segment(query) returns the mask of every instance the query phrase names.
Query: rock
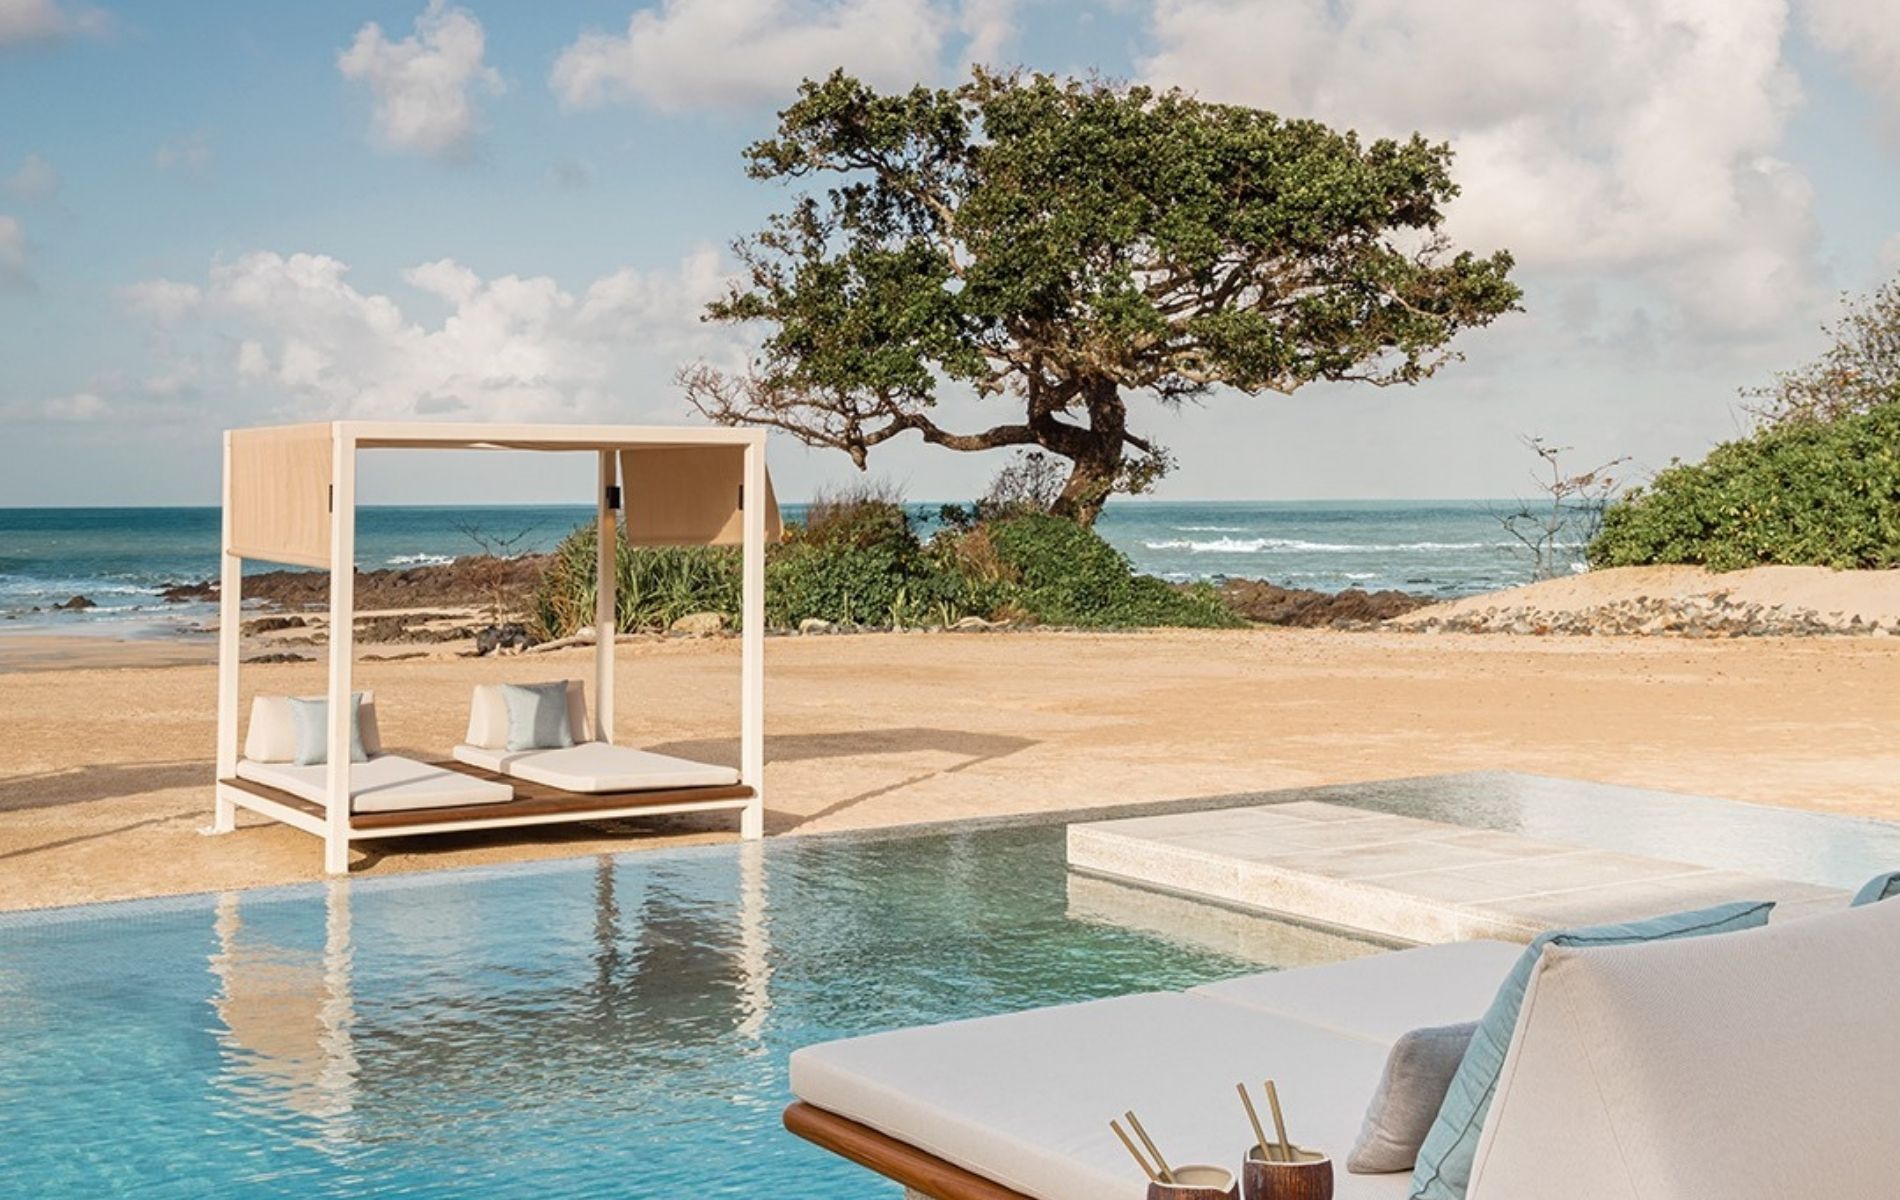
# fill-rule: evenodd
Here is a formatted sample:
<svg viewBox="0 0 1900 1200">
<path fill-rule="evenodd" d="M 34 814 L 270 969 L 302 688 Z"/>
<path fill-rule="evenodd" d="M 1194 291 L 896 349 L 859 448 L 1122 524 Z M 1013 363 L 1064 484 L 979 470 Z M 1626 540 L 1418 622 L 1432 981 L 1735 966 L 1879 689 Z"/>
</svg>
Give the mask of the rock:
<svg viewBox="0 0 1900 1200">
<path fill-rule="evenodd" d="M 54 606 L 56 610 L 71 611 L 80 611 L 98 607 L 94 601 L 83 595 L 76 595 L 62 603 Z"/>
<path fill-rule="evenodd" d="M 160 595 L 161 600 L 166 603 L 179 603 L 215 600 L 218 596 L 218 587 L 212 582 L 207 580 L 198 582 L 168 585 L 161 590 Z"/>
<path fill-rule="evenodd" d="M 823 635 L 837 632 L 837 626 L 832 622 L 820 618 L 808 617 L 799 621 L 798 630 L 799 635 Z"/>
<path fill-rule="evenodd" d="M 308 656 L 292 652 L 285 652 L 281 651 L 257 655 L 245 660 L 246 664 L 294 663 L 314 661 Z"/>
<path fill-rule="evenodd" d="M 254 619 L 243 624 L 242 631 L 245 635 L 265 634 L 290 629 L 307 627 L 308 623 L 302 616 L 267 616 Z"/>
<path fill-rule="evenodd" d="M 722 632 L 727 624 L 724 614 L 713 612 L 698 612 L 684 615 L 672 622 L 669 628 L 670 633 L 692 636 L 710 636 Z"/>
<path fill-rule="evenodd" d="M 1302 627 L 1327 627 L 1339 622 L 1381 622 L 1432 603 L 1428 598 L 1389 589 L 1371 593 L 1355 588 L 1335 594 L 1311 590 L 1282 588 L 1262 580 L 1225 579 L 1217 589 L 1224 602 L 1237 616 L 1261 624 Z"/>
<path fill-rule="evenodd" d="M 511 622 L 499 625 L 491 625 L 475 631 L 476 654 L 482 656 L 524 651 L 533 646 L 534 640 L 523 625 Z"/>
</svg>

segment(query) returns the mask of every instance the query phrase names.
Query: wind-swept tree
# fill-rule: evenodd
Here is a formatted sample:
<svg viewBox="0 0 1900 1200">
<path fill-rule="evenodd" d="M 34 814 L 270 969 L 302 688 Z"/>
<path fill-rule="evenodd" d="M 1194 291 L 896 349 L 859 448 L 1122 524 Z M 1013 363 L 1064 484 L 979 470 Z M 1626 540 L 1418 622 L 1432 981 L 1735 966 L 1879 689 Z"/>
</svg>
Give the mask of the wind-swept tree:
<svg viewBox="0 0 1900 1200">
<path fill-rule="evenodd" d="M 1205 103 L 1183 93 L 979 70 L 961 87 L 882 95 L 843 73 L 804 83 L 774 136 L 747 149 L 748 173 L 759 180 L 827 180 L 736 247 L 744 274 L 707 318 L 764 325 L 764 344 L 746 372 L 727 373 L 701 362 L 680 373 L 689 400 L 714 422 L 778 427 L 810 444 L 844 451 L 862 469 L 872 448 L 906 433 L 958 451 L 1037 446 L 1069 464 L 1054 511 L 1091 523 L 1110 493 L 1142 491 L 1169 466 L 1165 449 L 1129 427 L 1128 393 L 1146 390 L 1169 406 L 1200 399 L 1217 387 L 1287 393 L 1315 380 L 1414 384 L 1457 355 L 1445 347 L 1456 334 L 1517 307 L 1509 253 L 1454 253 L 1440 229 L 1444 204 L 1455 195 L 1448 148 L 1417 137 L 1361 144 L 1355 134 L 1244 107 Z M 1012 403 L 1011 419 L 969 432 L 946 429 L 936 418 L 940 389 L 957 384 Z"/>
</svg>

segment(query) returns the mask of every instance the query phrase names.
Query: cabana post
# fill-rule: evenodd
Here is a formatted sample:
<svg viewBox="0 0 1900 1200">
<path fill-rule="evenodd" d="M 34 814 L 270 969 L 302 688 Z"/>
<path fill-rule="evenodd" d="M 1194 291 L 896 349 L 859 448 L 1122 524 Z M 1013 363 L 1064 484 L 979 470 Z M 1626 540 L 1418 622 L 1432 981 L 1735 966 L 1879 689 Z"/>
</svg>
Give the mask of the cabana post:
<svg viewBox="0 0 1900 1200">
<path fill-rule="evenodd" d="M 226 432 L 225 436 L 220 608 L 217 773 L 213 832 L 231 833 L 239 806 L 322 837 L 326 872 L 345 873 L 351 840 L 676 812 L 736 810 L 744 840 L 763 836 L 763 674 L 765 542 L 779 535 L 779 518 L 766 466 L 764 431 L 657 427 L 342 421 Z M 571 784 L 509 761 L 472 763 L 457 746 L 459 762 L 421 763 L 369 749 L 372 710 L 366 698 L 359 712 L 353 678 L 357 452 L 378 449 L 457 449 L 591 452 L 595 459 L 597 555 L 593 717 L 572 730 L 579 752 L 636 766 L 593 785 Z M 742 545 L 740 764 L 737 772 L 615 747 L 616 554 L 625 510 L 625 539 L 637 545 Z M 292 767 L 289 755 L 252 761 L 249 738 L 241 752 L 239 721 L 243 567 L 247 559 L 314 567 L 330 572 L 324 766 Z M 359 721 L 369 763 L 351 763 Z M 714 772 L 715 778 L 687 778 L 678 768 Z"/>
</svg>

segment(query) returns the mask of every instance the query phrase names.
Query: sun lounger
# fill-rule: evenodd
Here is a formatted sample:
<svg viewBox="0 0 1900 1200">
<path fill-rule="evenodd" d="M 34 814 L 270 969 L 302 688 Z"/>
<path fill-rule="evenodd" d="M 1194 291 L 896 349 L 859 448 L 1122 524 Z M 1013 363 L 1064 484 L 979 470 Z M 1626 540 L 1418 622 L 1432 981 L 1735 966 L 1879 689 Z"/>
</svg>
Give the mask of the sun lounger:
<svg viewBox="0 0 1900 1200">
<path fill-rule="evenodd" d="M 787 1115 L 793 1127 L 833 1116 L 1035 1200 L 1141 1200 L 1144 1188 L 1106 1121 L 1134 1106 L 1155 1137 L 1180 1161 L 1235 1162 L 1251 1138 L 1233 1085 L 1272 1076 L 1298 1117 L 1296 1136 L 1305 1144 L 1346 1149 L 1355 1138 L 1393 1040 L 1411 1028 L 1477 1018 L 1523 947 L 1501 942 L 1473 942 L 1422 948 L 1296 971 L 1267 973 L 1181 993 L 1153 993 L 878 1035 L 801 1049 L 791 1057 L 791 1090 L 815 1111 Z M 1343 1200 L 1404 1200 L 1410 1175 L 1349 1176 L 1341 1171 L 1336 1194 Z"/>
<path fill-rule="evenodd" d="M 475 778 L 464 773 L 393 754 L 382 754 L 352 765 L 350 775 L 352 813 L 388 813 L 453 808 L 504 803 L 512 800 L 515 790 L 506 784 Z M 263 763 L 239 760 L 237 777 L 321 806 L 325 802 L 329 769 L 325 765 L 300 766 L 290 763 Z"/>
<path fill-rule="evenodd" d="M 466 739 L 452 750 L 454 760 L 482 770 L 575 794 L 600 795 L 699 788 L 729 788 L 740 783 L 738 770 L 587 739 L 588 722 L 582 682 L 570 680 L 568 684 L 569 729 L 577 744 L 568 747 L 515 751 L 507 750 L 507 716 L 500 685 L 477 685 L 471 699 L 471 715 Z"/>
<path fill-rule="evenodd" d="M 1900 1108 L 1900 1030 L 1886 979 L 1900 956 L 1900 905 L 1877 904 L 1715 937 L 1633 946 L 1547 949 L 1535 972 L 1478 1150 L 1469 1200 L 1774 1200 L 1791 1195 L 1871 1197 L 1900 1194 L 1889 1148 L 1893 1113 Z M 900 1031 L 805 1048 L 792 1055 L 788 1129 L 938 1200 L 1140 1200 L 1145 1188 L 1106 1122 L 1130 1106 L 1175 1159 L 1234 1164 L 1251 1139 L 1232 1087 L 1274 1076 L 1299 1140 L 1342 1159 L 1353 1143 L 1391 1042 L 1408 1028 L 1478 1018 L 1522 947 L 1463 942 L 1212 985 Z M 1400 1200 L 1411 1192 L 1411 1174 L 1356 1175 L 1336 1170 L 1339 1200 Z"/>
<path fill-rule="evenodd" d="M 473 778 L 467 774 L 397 755 L 383 753 L 374 692 L 361 692 L 357 718 L 358 736 L 368 759 L 350 766 L 351 813 L 367 814 L 449 809 L 504 803 L 513 798 L 513 790 L 507 783 Z M 254 698 L 242 756 L 235 765 L 235 777 L 322 810 L 327 801 L 329 772 L 327 765 L 296 765 L 297 736 L 290 697 L 264 694 Z"/>
</svg>

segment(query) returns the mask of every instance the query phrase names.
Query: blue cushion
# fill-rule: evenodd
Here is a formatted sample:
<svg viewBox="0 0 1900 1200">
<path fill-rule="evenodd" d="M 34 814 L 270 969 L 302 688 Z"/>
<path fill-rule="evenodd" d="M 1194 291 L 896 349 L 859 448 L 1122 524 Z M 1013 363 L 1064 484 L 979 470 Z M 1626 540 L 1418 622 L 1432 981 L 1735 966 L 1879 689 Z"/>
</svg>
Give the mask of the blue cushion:
<svg viewBox="0 0 1900 1200">
<path fill-rule="evenodd" d="M 1413 1174 L 1412 1200 L 1461 1200 L 1465 1196 L 1482 1128 L 1508 1051 L 1531 975 L 1545 946 L 1621 945 L 1726 932 L 1765 925 L 1774 902 L 1741 902 L 1635 922 L 1552 931 L 1537 937 L 1520 957 L 1479 1024 L 1439 1112 L 1420 1149 Z"/>
<path fill-rule="evenodd" d="M 1851 906 L 1859 906 L 1890 898 L 1900 894 L 1900 871 L 1894 871 L 1877 876 L 1870 880 L 1856 893 L 1851 902 Z"/>
<path fill-rule="evenodd" d="M 568 710 L 568 684 L 564 681 L 527 685 L 503 684 L 502 691 L 508 715 L 508 730 L 506 748 L 510 751 L 563 748 L 574 745 Z"/>
<path fill-rule="evenodd" d="M 292 698 L 291 702 L 295 724 L 296 747 L 295 760 L 297 765 L 322 765 L 327 763 L 328 737 L 328 698 Z M 361 709 L 363 696 L 361 692 L 352 694 L 352 710 L 350 726 L 351 762 L 367 762 L 361 734 Z"/>
</svg>

